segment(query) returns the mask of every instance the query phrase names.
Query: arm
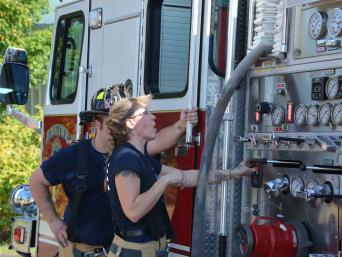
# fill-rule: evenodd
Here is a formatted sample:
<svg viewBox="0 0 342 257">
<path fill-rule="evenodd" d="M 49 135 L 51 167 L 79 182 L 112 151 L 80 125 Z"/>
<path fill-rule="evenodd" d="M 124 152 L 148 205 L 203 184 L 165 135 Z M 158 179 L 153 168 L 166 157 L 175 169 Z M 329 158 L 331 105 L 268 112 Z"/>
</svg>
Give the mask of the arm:
<svg viewBox="0 0 342 257">
<path fill-rule="evenodd" d="M 34 199 L 37 204 L 40 211 L 47 220 L 48 224 L 58 243 L 64 247 L 66 246 L 66 242 L 67 236 L 66 229 L 67 227 L 63 220 L 60 219 L 57 215 L 56 210 L 53 204 L 50 191 L 49 190 L 50 184 L 45 178 L 41 168 L 38 168 L 32 175 L 29 182 L 32 193 Z"/>
<path fill-rule="evenodd" d="M 222 181 L 241 177 L 253 172 L 255 172 L 255 168 L 249 168 L 246 164 L 245 162 L 241 162 L 236 168 L 229 170 L 231 169 L 225 170 L 211 170 L 209 174 L 209 183 L 217 183 Z M 182 171 L 178 169 L 171 167 L 163 165 L 163 168 L 161 173 L 159 176 L 161 177 L 168 174 L 175 172 L 181 172 L 182 176 L 182 180 L 180 183 L 176 184 L 176 186 L 181 187 L 194 187 L 197 185 L 198 179 L 199 170 L 192 170 Z"/>
<path fill-rule="evenodd" d="M 155 155 L 170 148 L 175 145 L 183 134 L 185 133 L 187 121 L 189 121 L 194 127 L 198 121 L 197 111 L 197 107 L 191 110 L 186 109 L 182 110 L 179 120 L 173 124 L 159 131 L 156 138 L 147 144 L 147 151 L 149 155 Z"/>
<path fill-rule="evenodd" d="M 137 222 L 151 210 L 160 198 L 168 185 L 180 182 L 182 177 L 179 172 L 167 175 L 159 178 L 149 190 L 141 194 L 140 193 L 140 179 L 136 173 L 130 170 L 121 171 L 116 177 L 115 175 L 115 183 L 119 198 L 123 211 L 128 219 L 129 219 L 133 222 Z"/>
</svg>

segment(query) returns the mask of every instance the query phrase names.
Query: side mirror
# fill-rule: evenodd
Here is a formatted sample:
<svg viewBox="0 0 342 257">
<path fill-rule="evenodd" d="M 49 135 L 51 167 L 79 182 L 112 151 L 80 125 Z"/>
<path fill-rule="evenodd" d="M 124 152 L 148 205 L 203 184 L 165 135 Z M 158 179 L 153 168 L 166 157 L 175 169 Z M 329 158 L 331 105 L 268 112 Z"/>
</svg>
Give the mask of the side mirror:
<svg viewBox="0 0 342 257">
<path fill-rule="evenodd" d="M 22 105 L 26 104 L 28 98 L 29 82 L 29 73 L 27 65 L 27 55 L 26 51 L 21 49 L 9 48 L 6 52 L 3 63 L 1 67 L 0 74 L 0 102 L 7 104 L 15 104 Z"/>
</svg>

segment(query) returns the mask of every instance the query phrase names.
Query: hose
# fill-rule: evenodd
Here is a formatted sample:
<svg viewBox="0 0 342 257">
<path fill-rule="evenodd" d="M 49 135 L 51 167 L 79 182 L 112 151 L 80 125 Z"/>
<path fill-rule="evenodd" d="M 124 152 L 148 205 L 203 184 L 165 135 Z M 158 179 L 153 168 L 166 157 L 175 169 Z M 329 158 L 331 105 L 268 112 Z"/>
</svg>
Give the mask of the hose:
<svg viewBox="0 0 342 257">
<path fill-rule="evenodd" d="M 201 248 L 204 244 L 203 240 L 203 233 L 204 215 L 206 199 L 209 169 L 211 165 L 212 157 L 215 143 L 223 116 L 228 103 L 234 91 L 240 84 L 252 64 L 260 57 L 268 53 L 272 50 L 272 45 L 268 45 L 260 44 L 247 55 L 236 68 L 232 73 L 230 78 L 226 84 L 223 92 L 217 103 L 217 104 L 208 122 L 208 126 L 204 144 L 204 148 L 201 163 L 196 191 L 194 213 L 192 240 L 192 257 L 199 257 L 203 256 L 203 252 Z"/>
</svg>

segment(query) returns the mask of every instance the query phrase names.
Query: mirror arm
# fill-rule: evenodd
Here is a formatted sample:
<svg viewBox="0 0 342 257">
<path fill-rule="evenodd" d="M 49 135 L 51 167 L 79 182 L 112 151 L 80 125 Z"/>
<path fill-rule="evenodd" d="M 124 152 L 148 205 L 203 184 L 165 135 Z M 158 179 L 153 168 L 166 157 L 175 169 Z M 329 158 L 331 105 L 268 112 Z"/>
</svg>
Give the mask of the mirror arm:
<svg viewBox="0 0 342 257">
<path fill-rule="evenodd" d="M 41 132 L 42 126 L 42 122 L 34 119 L 27 115 L 21 112 L 14 108 L 10 105 L 6 105 L 6 108 L 7 114 L 12 116 L 19 121 L 29 128 L 34 129 L 39 135 Z"/>
</svg>

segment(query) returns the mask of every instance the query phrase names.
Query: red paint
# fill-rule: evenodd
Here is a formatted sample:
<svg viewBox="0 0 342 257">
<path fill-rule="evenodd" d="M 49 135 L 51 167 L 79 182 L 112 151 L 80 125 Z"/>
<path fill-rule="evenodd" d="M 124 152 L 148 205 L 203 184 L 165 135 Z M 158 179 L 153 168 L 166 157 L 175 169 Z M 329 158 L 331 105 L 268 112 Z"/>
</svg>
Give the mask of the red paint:
<svg viewBox="0 0 342 257">
<path fill-rule="evenodd" d="M 217 48 L 218 52 L 218 68 L 221 72 L 225 72 L 226 68 L 226 55 L 227 35 L 227 19 L 228 9 L 225 7 L 223 7 L 219 9 L 218 14 L 218 33 L 217 38 L 218 44 Z"/>
<path fill-rule="evenodd" d="M 173 206 L 171 220 L 174 229 L 175 235 L 174 243 L 191 247 L 191 243 L 193 212 L 194 189 L 190 188 L 186 188 L 182 190 L 178 188 L 174 188 L 168 191 L 165 198 L 169 209 L 169 201 L 172 201 L 176 204 Z M 201 140 L 200 147 L 196 146 L 194 141 L 185 156 L 175 156 L 175 149 L 174 147 L 166 152 L 162 157 L 162 162 L 178 168 L 186 170 L 193 169 L 198 169 L 200 165 L 200 160 L 203 149 L 204 143 L 205 114 L 205 113 L 206 112 L 198 111 L 199 122 L 195 129 L 193 129 L 193 135 L 196 135 L 196 133 L 201 132 Z M 179 112 L 174 112 L 172 113 L 155 113 L 156 117 L 156 125 L 158 130 L 170 125 L 179 120 L 180 114 Z M 175 196 L 175 200 L 171 199 Z"/>
</svg>

